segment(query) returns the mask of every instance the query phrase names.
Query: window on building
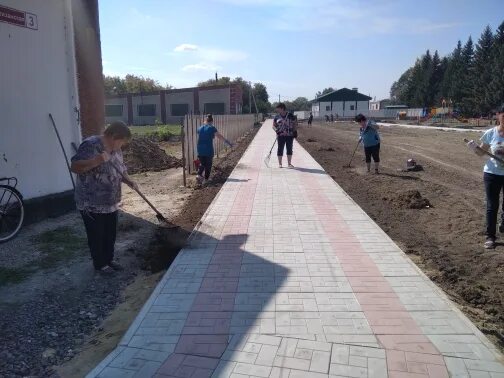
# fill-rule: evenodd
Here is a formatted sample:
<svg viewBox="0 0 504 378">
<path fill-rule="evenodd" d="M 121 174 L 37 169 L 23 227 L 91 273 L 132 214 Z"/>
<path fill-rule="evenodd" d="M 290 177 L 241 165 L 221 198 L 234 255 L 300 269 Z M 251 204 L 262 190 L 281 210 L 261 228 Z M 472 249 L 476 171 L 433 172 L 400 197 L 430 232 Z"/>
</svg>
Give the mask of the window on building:
<svg viewBox="0 0 504 378">
<path fill-rule="evenodd" d="M 354 105 L 350 105 L 350 110 L 355 110 L 355 106 Z"/>
<path fill-rule="evenodd" d="M 223 103 L 205 103 L 204 106 L 204 112 L 205 114 L 210 113 L 218 115 L 221 114 L 225 114 L 225 104 Z"/>
<path fill-rule="evenodd" d="M 171 115 L 174 116 L 184 116 L 189 113 L 189 104 L 171 104 Z"/>
<path fill-rule="evenodd" d="M 123 105 L 119 105 L 116 104 L 112 105 L 105 105 L 105 111 L 106 117 L 121 117 L 123 114 Z"/>
<path fill-rule="evenodd" d="M 140 104 L 142 105 L 138 105 L 138 116 L 155 116 L 156 114 L 156 104 Z"/>
<path fill-rule="evenodd" d="M 330 109 L 331 111 L 330 106 L 326 106 L 326 111 L 330 111 Z"/>
</svg>

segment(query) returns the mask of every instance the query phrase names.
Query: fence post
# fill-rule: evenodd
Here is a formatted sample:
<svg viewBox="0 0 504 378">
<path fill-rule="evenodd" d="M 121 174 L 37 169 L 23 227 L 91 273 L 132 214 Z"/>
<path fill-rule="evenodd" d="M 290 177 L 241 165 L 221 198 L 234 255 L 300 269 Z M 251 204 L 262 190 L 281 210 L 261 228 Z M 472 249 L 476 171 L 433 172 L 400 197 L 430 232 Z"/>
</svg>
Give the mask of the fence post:
<svg viewBox="0 0 504 378">
<path fill-rule="evenodd" d="M 185 119 L 182 119 L 181 131 L 182 151 L 182 155 L 183 175 L 183 184 L 185 188 L 187 186 L 186 177 L 186 166 L 185 147 L 185 134 L 184 130 L 185 122 L 184 120 L 188 120 L 187 119 L 188 116 L 186 115 Z"/>
</svg>

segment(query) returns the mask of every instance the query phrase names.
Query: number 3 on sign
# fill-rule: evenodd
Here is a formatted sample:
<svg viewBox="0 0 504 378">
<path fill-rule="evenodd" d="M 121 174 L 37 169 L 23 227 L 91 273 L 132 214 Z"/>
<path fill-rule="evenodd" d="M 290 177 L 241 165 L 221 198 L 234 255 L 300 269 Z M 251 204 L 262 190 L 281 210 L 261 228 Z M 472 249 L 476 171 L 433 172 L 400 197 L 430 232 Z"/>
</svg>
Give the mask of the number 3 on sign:
<svg viewBox="0 0 504 378">
<path fill-rule="evenodd" d="M 37 30 L 38 28 L 37 16 L 33 14 L 29 13 L 26 13 L 26 18 L 25 23 L 26 21 L 26 27 L 28 28 Z"/>
</svg>

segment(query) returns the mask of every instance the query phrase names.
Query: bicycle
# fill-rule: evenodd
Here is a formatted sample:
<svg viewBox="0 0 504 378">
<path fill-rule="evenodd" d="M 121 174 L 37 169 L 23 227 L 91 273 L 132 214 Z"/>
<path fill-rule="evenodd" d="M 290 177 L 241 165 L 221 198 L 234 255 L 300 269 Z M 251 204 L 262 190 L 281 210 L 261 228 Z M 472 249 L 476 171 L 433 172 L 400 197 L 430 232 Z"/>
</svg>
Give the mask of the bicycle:
<svg viewBox="0 0 504 378">
<path fill-rule="evenodd" d="M 6 177 L 4 178 L 0 178 L 0 182 L 6 182 L 6 184 L 0 184 L 0 243 L 5 242 L 15 237 L 21 228 L 23 223 L 25 214 L 23 198 L 20 192 L 16 189 L 18 181 L 15 177 Z"/>
</svg>

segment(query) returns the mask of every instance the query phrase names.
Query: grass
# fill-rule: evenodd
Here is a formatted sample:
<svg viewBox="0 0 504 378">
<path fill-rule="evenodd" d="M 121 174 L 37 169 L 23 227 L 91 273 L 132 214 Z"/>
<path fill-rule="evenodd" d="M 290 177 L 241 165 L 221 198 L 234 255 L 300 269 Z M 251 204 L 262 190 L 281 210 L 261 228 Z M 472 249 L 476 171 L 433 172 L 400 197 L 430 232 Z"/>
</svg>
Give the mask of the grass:
<svg viewBox="0 0 504 378">
<path fill-rule="evenodd" d="M 57 266 L 60 262 L 67 261 L 74 257 L 79 251 L 86 247 L 86 238 L 75 233 L 75 231 L 68 227 L 63 226 L 40 234 L 33 238 L 33 242 L 37 245 L 43 254 L 42 258 L 35 264 L 42 269 L 47 269 Z"/>
<path fill-rule="evenodd" d="M 10 268 L 0 267 L 0 286 L 8 284 L 15 284 L 23 281 L 39 270 L 45 270 L 59 266 L 62 263 L 70 260 L 80 253 L 86 247 L 86 238 L 76 233 L 73 229 L 64 226 L 44 232 L 34 237 L 32 241 L 42 254 L 41 258 L 20 267 Z"/>
<path fill-rule="evenodd" d="M 130 130 L 134 136 L 153 137 L 160 140 L 168 140 L 172 136 L 180 136 L 181 132 L 181 125 L 168 124 L 166 125 L 139 126 L 130 126 Z"/>
</svg>

